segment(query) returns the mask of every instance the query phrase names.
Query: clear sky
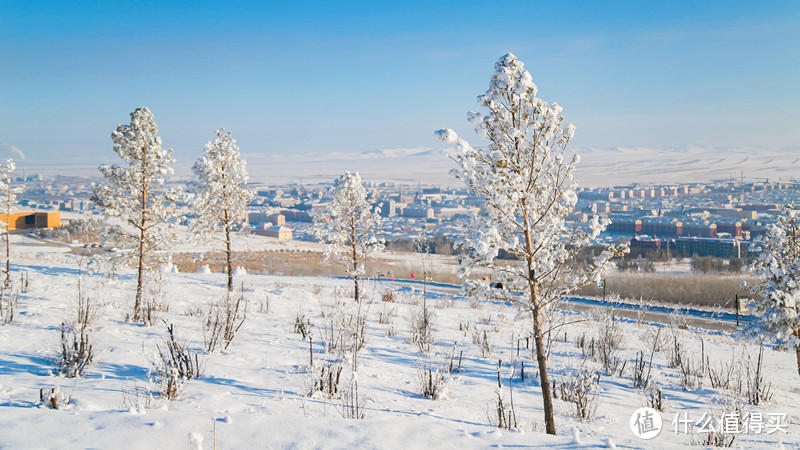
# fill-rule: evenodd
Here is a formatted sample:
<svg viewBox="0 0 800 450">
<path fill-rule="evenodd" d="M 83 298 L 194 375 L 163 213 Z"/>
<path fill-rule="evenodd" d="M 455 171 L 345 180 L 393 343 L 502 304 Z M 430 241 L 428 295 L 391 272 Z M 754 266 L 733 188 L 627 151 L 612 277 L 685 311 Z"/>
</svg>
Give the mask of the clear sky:
<svg viewBox="0 0 800 450">
<path fill-rule="evenodd" d="M 800 1 L 601 2 L 380 2 L 262 2 L 232 6 L 222 2 L 72 2 L 0 1 L 0 144 L 24 150 L 28 163 L 115 162 L 109 133 L 137 106 L 146 105 L 154 111 L 165 146 L 174 147 L 178 160 L 194 160 L 217 127 L 230 128 L 246 153 L 287 153 L 362 152 L 387 148 L 436 147 L 432 130 L 448 126 L 467 134 L 466 111 L 476 109 L 475 96 L 485 91 L 496 59 L 508 50 L 518 55 L 531 72 L 543 98 L 563 104 L 566 118 L 577 125 L 576 145 L 589 147 L 752 146 L 772 149 L 798 147 L 800 119 Z"/>
</svg>

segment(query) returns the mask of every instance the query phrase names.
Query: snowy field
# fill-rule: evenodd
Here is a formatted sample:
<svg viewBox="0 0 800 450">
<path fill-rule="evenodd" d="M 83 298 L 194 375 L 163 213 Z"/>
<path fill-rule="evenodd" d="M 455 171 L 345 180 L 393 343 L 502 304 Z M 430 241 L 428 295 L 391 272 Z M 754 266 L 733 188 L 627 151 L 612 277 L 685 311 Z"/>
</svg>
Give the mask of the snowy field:
<svg viewBox="0 0 800 450">
<path fill-rule="evenodd" d="M 168 305 L 151 327 L 127 322 L 135 288 L 134 272 L 122 272 L 117 279 L 79 273 L 80 259 L 64 253 L 65 249 L 18 240 L 15 275 L 28 273 L 29 289 L 20 295 L 13 323 L 0 325 L 0 448 L 212 448 L 215 434 L 218 448 L 483 448 L 495 446 L 569 448 L 677 448 L 702 439 L 703 433 L 691 433 L 705 413 L 718 417 L 736 410 L 753 418 L 733 445 L 748 448 L 798 447 L 800 440 L 800 391 L 793 353 L 768 348 L 764 353 L 763 377 L 772 395 L 755 407 L 746 400 L 747 369 L 754 370 L 759 348 L 731 334 L 686 328 L 678 317 L 672 327 L 626 319 L 611 321 L 608 314 L 556 314 L 553 320 L 570 322 L 559 329 L 552 344 L 549 372 L 554 383 L 574 381 L 570 374 L 582 370 L 600 383 L 589 385 L 596 411 L 588 420 L 577 419 L 575 404 L 555 399 L 557 436 L 545 435 L 536 364 L 525 344 L 529 321 L 511 306 L 493 301 L 471 302 L 437 294 L 426 303 L 432 312 L 432 340 L 427 358 L 412 341 L 412 317 L 421 313 L 421 295 L 407 292 L 395 293 L 395 303 L 381 301 L 388 287 L 367 281 L 361 313 L 366 317 L 363 346 L 357 354 L 355 375 L 353 371 L 352 336 L 347 333 L 358 314 L 346 280 L 242 275 L 236 279 L 248 302 L 247 319 L 227 350 L 210 354 L 204 351 L 203 325 L 209 304 L 224 297 L 224 274 L 163 274 L 156 300 Z M 74 320 L 79 285 L 97 307 L 90 333 L 96 356 L 82 378 L 66 378 L 55 373 L 60 349 L 59 324 Z M 179 400 L 160 399 L 156 345 L 162 346 L 166 335 L 163 320 L 174 325 L 177 340 L 198 354 L 202 376 L 185 382 Z M 633 387 L 634 365 L 640 350 L 648 360 L 656 336 L 660 340 L 652 361 L 651 388 L 663 391 L 663 431 L 651 441 L 638 439 L 628 425 L 633 411 L 647 403 L 647 390 Z M 497 362 L 501 359 L 502 395 L 506 405 L 513 399 L 518 427 L 502 431 L 489 424 L 497 420 Z M 322 369 L 342 367 L 338 394 L 311 393 Z M 610 354 L 613 368 L 607 371 L 590 342 L 610 332 L 620 340 Z M 442 373 L 437 400 L 421 396 L 420 366 Z M 39 403 L 40 390 L 58 387 L 71 402 L 57 411 Z M 363 420 L 347 419 L 347 396 L 355 378 Z M 730 366 L 730 388 L 713 387 L 709 370 L 723 372 Z M 681 367 L 670 368 L 675 341 L 690 375 L 681 376 Z M 693 424 L 674 432 L 673 418 L 684 414 Z M 310 330 L 311 342 L 298 331 L 305 331 Z M 763 428 L 756 428 L 760 412 Z M 576 342 L 584 337 L 583 349 Z"/>
</svg>

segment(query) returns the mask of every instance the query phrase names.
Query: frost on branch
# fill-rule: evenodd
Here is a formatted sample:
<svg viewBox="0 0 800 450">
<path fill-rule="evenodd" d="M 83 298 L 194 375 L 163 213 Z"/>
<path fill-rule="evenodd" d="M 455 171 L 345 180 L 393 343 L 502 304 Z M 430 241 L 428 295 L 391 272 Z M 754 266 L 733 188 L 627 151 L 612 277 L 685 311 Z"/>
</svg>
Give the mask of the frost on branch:
<svg viewBox="0 0 800 450">
<path fill-rule="evenodd" d="M 475 148 L 451 129 L 438 130 L 435 135 L 441 140 L 456 147 L 450 157 L 458 164 L 451 174 L 463 181 L 472 193 L 485 201 L 480 214 L 473 215 L 464 247 L 469 250 L 462 257 L 460 275 L 466 278 L 474 268 L 490 269 L 494 280 L 502 284 L 504 293 L 523 292 L 524 296 L 508 295 L 509 299 L 526 308 L 531 315 L 542 389 L 547 433 L 555 434 L 554 415 L 546 365 L 547 357 L 543 342 L 542 321 L 559 300 L 583 284 L 596 280 L 613 255 L 622 249 L 611 247 L 584 262 L 582 253 L 608 225 L 609 221 L 595 217 L 585 226 L 568 224 L 565 219 L 577 202 L 576 185 L 573 181 L 574 167 L 579 158 L 567 152 L 567 146 L 574 136 L 575 127 L 564 122 L 561 105 L 546 102 L 537 96 L 537 88 L 530 74 L 513 54 L 509 53 L 498 60 L 488 91 L 477 98 L 486 113 L 468 113 L 468 119 L 475 126 L 478 136 L 488 141 L 486 148 Z M 498 296 L 497 292 L 484 283 L 465 281 L 467 292 L 480 297 Z"/>
<path fill-rule="evenodd" d="M 367 193 L 357 172 L 347 172 L 335 181 L 334 197 L 329 211 L 314 215 L 314 234 L 318 239 L 326 244 L 325 257 L 332 257 L 345 265 L 347 276 L 353 278 L 355 286 L 355 300 L 360 301 L 358 278 L 365 274 L 365 263 L 368 255 L 383 248 L 383 242 L 376 236 L 382 222 L 380 215 L 380 206 L 372 207 L 368 200 Z"/>
<path fill-rule="evenodd" d="M 5 222 L 0 220 L 0 224 L 3 228 L 5 232 L 5 237 L 4 241 L 5 247 L 6 264 L 5 271 L 5 286 L 9 287 L 11 282 L 10 275 L 10 245 L 9 226 L 8 222 L 11 215 L 13 206 L 16 204 L 16 194 L 20 192 L 20 188 L 13 185 L 14 173 L 16 166 L 13 159 L 9 159 L 4 163 L 0 165 L 0 207 L 6 218 Z"/>
<path fill-rule="evenodd" d="M 752 268 L 760 280 L 760 284 L 750 287 L 756 301 L 755 308 L 759 313 L 759 319 L 748 331 L 760 339 L 774 339 L 794 346 L 797 351 L 798 370 L 800 371 L 800 215 L 793 205 L 786 205 L 775 224 L 771 225 Z"/>
<path fill-rule="evenodd" d="M 140 320 L 144 270 L 159 256 L 158 250 L 162 250 L 174 241 L 174 201 L 177 193 L 166 188 L 167 177 L 173 173 L 171 165 L 174 161 L 172 149 L 163 149 L 153 115 L 147 107 L 139 107 L 131 115 L 130 125 L 119 124 L 111 135 L 115 152 L 123 161 L 123 165 L 100 165 L 99 170 L 106 180 L 105 184 L 95 186 L 92 200 L 110 217 L 120 217 L 125 225 L 113 228 L 113 232 L 120 245 L 135 249 L 130 255 L 138 260 L 138 284 L 133 319 Z"/>
<path fill-rule="evenodd" d="M 239 147 L 229 131 L 222 129 L 216 131 L 216 137 L 205 145 L 203 154 L 194 165 L 193 170 L 199 179 L 199 190 L 193 202 L 197 217 L 191 228 L 202 236 L 210 232 L 220 237 L 225 246 L 227 271 L 228 275 L 228 291 L 233 290 L 232 243 L 232 234 L 242 230 L 249 205 L 254 195 L 253 191 L 247 187 L 248 177 L 245 160 L 241 158 Z"/>
<path fill-rule="evenodd" d="M 568 294 L 581 285 L 596 280 L 615 252 L 621 250 L 610 247 L 577 270 L 572 264 L 577 254 L 599 236 L 610 221 L 594 216 L 585 227 L 567 225 L 565 218 L 577 202 L 576 185 L 573 181 L 574 168 L 579 158 L 567 152 L 567 146 L 574 136 L 575 127 L 564 122 L 561 105 L 548 103 L 536 96 L 538 90 L 530 74 L 513 54 L 505 54 L 496 65 L 489 90 L 478 98 L 479 104 L 488 110 L 485 114 L 471 113 L 467 116 L 475 126 L 478 134 L 489 141 L 488 147 L 476 149 L 451 129 L 438 130 L 435 135 L 441 140 L 456 147 L 451 155 L 458 166 L 450 172 L 463 181 L 472 192 L 486 201 L 483 211 L 472 218 L 467 241 L 469 251 L 462 261 L 461 276 L 468 276 L 473 267 L 493 268 L 495 279 L 512 290 L 527 291 L 531 281 L 537 282 L 538 298 L 527 300 L 529 308 L 542 308 Z M 513 264 L 495 261 L 501 252 L 527 263 Z M 472 290 L 484 291 L 489 288 L 478 283 L 471 283 Z"/>
</svg>

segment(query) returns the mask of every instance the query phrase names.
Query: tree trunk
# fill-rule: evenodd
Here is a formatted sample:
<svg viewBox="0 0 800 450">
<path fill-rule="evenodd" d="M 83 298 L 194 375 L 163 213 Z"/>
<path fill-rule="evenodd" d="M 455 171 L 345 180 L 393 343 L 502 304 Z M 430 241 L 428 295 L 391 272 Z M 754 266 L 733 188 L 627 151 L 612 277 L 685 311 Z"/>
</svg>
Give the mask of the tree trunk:
<svg viewBox="0 0 800 450">
<path fill-rule="evenodd" d="M 356 302 L 360 302 L 359 292 L 358 275 L 354 275 L 354 298 Z"/>
<path fill-rule="evenodd" d="M 228 291 L 233 291 L 233 277 L 232 262 L 231 239 L 231 231 L 229 217 L 227 208 L 224 211 L 225 227 L 226 249 L 227 282 Z"/>
<path fill-rule="evenodd" d="M 143 292 L 143 283 L 145 251 L 146 229 L 147 224 L 146 219 L 147 203 L 147 184 L 143 174 L 142 187 L 141 210 L 139 245 L 137 284 L 137 289 L 134 307 L 134 321 L 138 321 L 142 319 L 141 312 L 141 307 Z"/>
<path fill-rule="evenodd" d="M 552 396 L 547 369 L 547 355 L 545 351 L 541 327 L 540 306 L 540 300 L 538 296 L 538 285 L 536 277 L 536 273 L 533 267 L 534 257 L 534 250 L 531 235 L 530 222 L 525 208 L 526 203 L 523 198 L 521 201 L 523 211 L 524 229 L 524 235 L 527 254 L 526 260 L 528 271 L 528 275 L 527 279 L 529 286 L 530 297 L 529 299 L 532 312 L 534 340 L 536 350 L 537 362 L 539 369 L 545 419 L 546 432 L 552 435 L 556 434 Z"/>
<path fill-rule="evenodd" d="M 360 302 L 359 287 L 359 282 L 358 284 L 359 277 L 357 273 L 357 254 L 355 242 L 352 247 L 352 253 L 354 273 L 353 277 L 354 281 L 354 298 L 356 302 Z"/>
<path fill-rule="evenodd" d="M 796 358 L 798 369 L 798 374 L 800 374 L 800 345 L 799 345 L 797 346 L 796 347 Z"/>
<path fill-rule="evenodd" d="M 798 374 L 800 374 L 800 344 L 799 344 L 797 345 L 796 346 L 796 360 L 797 364 Z M 795 329 L 794 334 L 796 337 L 800 337 L 800 330 L 796 330 Z"/>
<path fill-rule="evenodd" d="M 360 302 L 359 290 L 358 277 L 358 256 L 357 252 L 355 210 L 353 209 L 350 214 L 351 238 L 351 245 L 352 251 L 354 287 L 354 298 L 356 302 Z"/>
<path fill-rule="evenodd" d="M 143 294 L 144 255 L 145 233 L 146 220 L 143 212 L 141 220 L 141 225 L 139 241 L 138 259 L 137 288 L 134 309 L 134 321 L 139 321 L 141 318 L 141 302 Z"/>
<path fill-rule="evenodd" d="M 6 247 L 6 268 L 5 287 L 9 288 L 11 284 L 10 265 L 10 242 L 11 202 L 11 178 L 9 174 L 8 184 L 7 199 L 8 199 L 6 215 L 7 222 L 6 229 L 6 237 L 5 241 Z"/>
<path fill-rule="evenodd" d="M 546 432 L 555 436 L 556 430 L 554 420 L 554 411 L 552 397 L 552 392 L 547 371 L 547 356 L 545 351 L 541 326 L 541 320 L 539 306 L 533 308 L 533 330 L 537 361 L 540 377 L 540 381 L 542 393 Z M 536 296 L 536 290 L 535 283 L 531 283 L 531 295 Z"/>
</svg>

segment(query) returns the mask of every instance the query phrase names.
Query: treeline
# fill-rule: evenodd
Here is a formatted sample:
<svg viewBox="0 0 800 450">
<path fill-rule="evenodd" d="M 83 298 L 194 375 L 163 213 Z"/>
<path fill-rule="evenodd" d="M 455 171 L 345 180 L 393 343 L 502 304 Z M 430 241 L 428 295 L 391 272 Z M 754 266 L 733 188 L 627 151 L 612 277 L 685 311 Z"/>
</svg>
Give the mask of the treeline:
<svg viewBox="0 0 800 450">
<path fill-rule="evenodd" d="M 452 255 L 457 254 L 456 246 L 452 240 L 444 236 L 439 235 L 422 241 L 422 247 L 427 248 L 430 253 L 444 255 Z M 420 240 L 416 239 L 395 239 L 386 242 L 386 249 L 391 251 L 408 252 L 417 252 L 420 247 Z"/>
</svg>

